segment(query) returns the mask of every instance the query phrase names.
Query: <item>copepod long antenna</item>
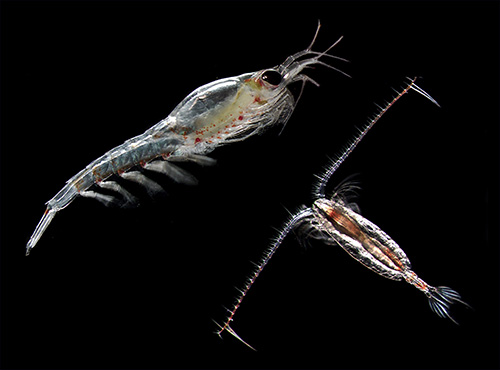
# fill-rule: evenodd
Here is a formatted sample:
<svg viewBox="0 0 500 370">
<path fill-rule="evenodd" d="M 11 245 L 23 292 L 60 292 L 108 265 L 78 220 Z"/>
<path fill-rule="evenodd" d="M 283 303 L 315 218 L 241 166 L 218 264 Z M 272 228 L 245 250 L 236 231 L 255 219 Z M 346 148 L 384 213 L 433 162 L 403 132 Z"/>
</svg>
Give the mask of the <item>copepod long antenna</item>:
<svg viewBox="0 0 500 370">
<path fill-rule="evenodd" d="M 270 260 L 289 232 L 295 228 L 300 223 L 314 214 L 311 208 L 306 208 L 291 216 L 289 220 L 287 221 L 274 241 L 264 254 L 264 256 L 256 266 L 254 272 L 249 276 L 243 290 L 239 290 L 239 295 L 233 307 L 223 325 L 216 324 L 220 328 L 216 333 L 220 336 L 223 331 L 227 331 L 232 335 L 254 350 L 254 348 L 242 340 L 230 326 L 230 323 L 233 319 L 236 312 L 240 306 L 244 298 L 264 268 Z"/>
<path fill-rule="evenodd" d="M 26 256 L 30 254 L 31 249 L 35 246 L 44 232 L 47 228 L 57 212 L 55 209 L 51 209 L 50 210 L 48 206 L 34 231 L 27 244 L 26 251 Z"/>
<path fill-rule="evenodd" d="M 395 90 L 397 95 L 389 102 L 386 103 L 383 107 L 377 106 L 378 111 L 363 129 L 359 130 L 358 134 L 352 142 L 343 150 L 341 155 L 330 165 L 327 167 L 322 175 L 318 176 L 319 180 L 314 187 L 313 194 L 315 198 L 325 198 L 325 187 L 332 175 L 355 148 L 365 136 L 368 132 L 389 109 L 405 94 L 410 90 L 414 90 L 428 99 L 439 107 L 439 104 L 426 92 L 415 84 L 417 77 L 413 78 L 407 78 L 409 82 L 404 89 L 399 92 Z"/>
</svg>

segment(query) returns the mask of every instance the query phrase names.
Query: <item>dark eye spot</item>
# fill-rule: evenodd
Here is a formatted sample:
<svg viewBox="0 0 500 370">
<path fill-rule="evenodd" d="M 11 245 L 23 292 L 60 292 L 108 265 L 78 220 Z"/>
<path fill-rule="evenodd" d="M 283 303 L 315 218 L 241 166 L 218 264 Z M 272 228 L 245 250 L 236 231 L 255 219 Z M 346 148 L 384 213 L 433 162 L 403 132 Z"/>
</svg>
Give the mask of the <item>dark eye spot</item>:
<svg viewBox="0 0 500 370">
<path fill-rule="evenodd" d="M 270 84 L 275 86 L 279 85 L 282 80 L 282 78 L 281 74 L 276 71 L 272 70 L 268 70 L 263 73 L 261 79 L 263 81 L 265 81 Z"/>
</svg>

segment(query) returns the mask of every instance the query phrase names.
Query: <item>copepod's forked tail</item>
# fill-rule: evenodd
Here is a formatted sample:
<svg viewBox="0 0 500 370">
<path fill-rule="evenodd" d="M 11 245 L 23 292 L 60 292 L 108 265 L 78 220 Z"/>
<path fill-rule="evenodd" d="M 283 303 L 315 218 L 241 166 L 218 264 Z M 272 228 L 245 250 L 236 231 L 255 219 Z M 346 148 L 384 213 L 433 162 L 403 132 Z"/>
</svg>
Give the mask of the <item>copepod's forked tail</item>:
<svg viewBox="0 0 500 370">
<path fill-rule="evenodd" d="M 58 211 L 48 206 L 27 244 L 26 251 L 26 256 L 30 254 L 31 249 L 35 246 L 46 229 Z"/>
<path fill-rule="evenodd" d="M 421 291 L 427 296 L 430 308 L 434 312 L 441 318 L 447 318 L 457 325 L 459 324 L 451 317 L 450 312 L 451 305 L 455 303 L 460 303 L 471 309 L 471 307 L 462 300 L 460 294 L 451 288 L 442 286 L 436 287 L 431 286 L 421 279 L 411 270 L 406 270 L 404 274 L 404 279 L 409 283 Z"/>
<path fill-rule="evenodd" d="M 471 308 L 468 304 L 462 301 L 460 294 L 454 290 L 448 287 L 441 286 L 439 287 L 430 287 L 426 293 L 431 310 L 436 313 L 439 317 L 444 318 L 448 318 L 453 322 L 458 325 L 457 321 L 452 318 L 450 314 L 450 308 L 452 304 L 456 303 L 460 303 L 464 305 L 469 308 Z"/>
</svg>

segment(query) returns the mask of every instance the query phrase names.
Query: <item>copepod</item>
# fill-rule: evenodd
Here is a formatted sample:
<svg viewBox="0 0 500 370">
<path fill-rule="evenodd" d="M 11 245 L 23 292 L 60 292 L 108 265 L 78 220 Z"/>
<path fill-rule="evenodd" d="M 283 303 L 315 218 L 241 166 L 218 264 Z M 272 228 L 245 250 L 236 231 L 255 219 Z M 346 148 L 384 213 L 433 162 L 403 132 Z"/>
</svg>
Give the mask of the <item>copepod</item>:
<svg viewBox="0 0 500 370">
<path fill-rule="evenodd" d="M 315 199 L 311 207 L 304 207 L 298 212 L 292 215 L 282 228 L 278 235 L 266 251 L 253 272 L 247 279 L 244 288 L 239 290 L 239 295 L 229 312 L 223 324 L 217 324 L 219 335 L 226 331 L 251 348 L 230 326 L 238 309 L 247 293 L 289 232 L 295 230 L 305 238 L 309 237 L 319 240 L 328 245 L 339 245 L 352 257 L 368 268 L 380 275 L 393 280 L 404 280 L 423 292 L 427 296 L 430 307 L 439 317 L 447 318 L 456 323 L 450 314 L 450 308 L 452 304 L 457 302 L 468 306 L 457 292 L 447 287 L 434 287 L 426 283 L 412 271 L 410 262 L 405 253 L 391 237 L 370 221 L 360 215 L 356 205 L 348 202 L 348 194 L 358 187 L 345 181 L 338 186 L 331 197 L 327 198 L 325 194 L 325 188 L 331 176 L 354 149 L 373 126 L 394 103 L 410 90 L 414 90 L 439 106 L 431 96 L 415 84 L 416 78 L 410 80 L 406 87 L 382 108 L 378 106 L 378 112 L 341 153 L 336 160 L 331 162 L 322 175 L 317 176 L 318 182 L 314 185 L 313 195 Z"/>
</svg>

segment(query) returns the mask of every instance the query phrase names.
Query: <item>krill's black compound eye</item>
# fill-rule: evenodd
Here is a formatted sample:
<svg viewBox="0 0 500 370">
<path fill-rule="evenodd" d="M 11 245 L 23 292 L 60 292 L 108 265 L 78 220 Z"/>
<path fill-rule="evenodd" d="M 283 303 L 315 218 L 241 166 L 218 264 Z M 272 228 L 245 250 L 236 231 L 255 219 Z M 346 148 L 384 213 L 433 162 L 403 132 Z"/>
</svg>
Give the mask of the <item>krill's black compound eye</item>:
<svg viewBox="0 0 500 370">
<path fill-rule="evenodd" d="M 276 71 L 272 70 L 267 70 L 269 71 L 265 71 L 262 75 L 260 80 L 265 81 L 270 84 L 275 86 L 279 85 L 282 80 L 282 78 L 281 74 Z"/>
</svg>

